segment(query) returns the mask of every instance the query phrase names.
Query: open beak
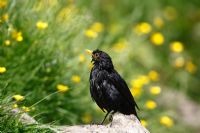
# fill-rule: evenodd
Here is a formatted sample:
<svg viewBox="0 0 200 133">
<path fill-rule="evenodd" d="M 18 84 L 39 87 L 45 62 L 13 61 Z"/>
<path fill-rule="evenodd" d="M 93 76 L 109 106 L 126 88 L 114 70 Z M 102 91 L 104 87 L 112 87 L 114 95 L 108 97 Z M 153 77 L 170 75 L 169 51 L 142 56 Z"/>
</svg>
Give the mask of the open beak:
<svg viewBox="0 0 200 133">
<path fill-rule="evenodd" d="M 93 55 L 91 50 L 87 49 L 85 51 L 88 55 L 92 56 L 92 58 L 91 62 L 95 61 L 96 58 L 95 55 Z"/>
<path fill-rule="evenodd" d="M 89 55 L 91 56 L 92 55 L 92 51 L 88 49 L 85 49 L 85 52 Z"/>
</svg>

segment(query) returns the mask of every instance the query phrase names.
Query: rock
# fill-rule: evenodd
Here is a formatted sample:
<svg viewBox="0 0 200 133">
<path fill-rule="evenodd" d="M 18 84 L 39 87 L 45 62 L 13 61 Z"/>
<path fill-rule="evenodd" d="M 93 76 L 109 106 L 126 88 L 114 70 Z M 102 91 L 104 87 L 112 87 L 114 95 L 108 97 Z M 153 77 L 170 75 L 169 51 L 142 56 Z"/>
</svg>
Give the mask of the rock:
<svg viewBox="0 0 200 133">
<path fill-rule="evenodd" d="M 24 124 L 38 124 L 38 122 L 33 118 L 26 113 L 21 111 L 22 110 L 16 109 L 12 109 L 11 112 L 15 115 L 19 115 L 19 120 Z"/>
<path fill-rule="evenodd" d="M 61 133 L 149 133 L 149 131 L 141 125 L 141 124 L 137 118 L 133 115 L 124 115 L 120 113 L 115 113 L 113 116 L 113 121 L 107 125 L 88 125 L 70 126 L 58 126 L 53 129 L 57 129 L 53 131 L 55 131 Z"/>
<path fill-rule="evenodd" d="M 66 126 L 58 126 L 50 125 L 40 124 L 33 118 L 26 113 L 22 112 L 21 111 L 17 109 L 13 109 L 12 111 L 14 115 L 15 114 L 19 115 L 20 121 L 24 124 L 33 124 L 37 125 L 38 128 L 48 128 L 53 131 L 57 133 L 150 133 L 147 129 L 143 127 L 137 117 L 133 115 L 125 115 L 120 113 L 116 113 L 113 115 L 113 119 L 112 122 L 106 125 L 84 125 Z"/>
</svg>

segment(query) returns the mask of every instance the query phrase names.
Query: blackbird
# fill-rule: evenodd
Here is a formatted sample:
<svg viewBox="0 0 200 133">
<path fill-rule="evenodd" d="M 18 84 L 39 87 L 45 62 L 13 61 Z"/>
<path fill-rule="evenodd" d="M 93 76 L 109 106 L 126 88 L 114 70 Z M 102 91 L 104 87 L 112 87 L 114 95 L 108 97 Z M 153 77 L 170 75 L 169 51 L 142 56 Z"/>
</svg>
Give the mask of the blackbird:
<svg viewBox="0 0 200 133">
<path fill-rule="evenodd" d="M 97 49 L 92 52 L 92 61 L 94 66 L 93 67 L 90 74 L 90 93 L 92 98 L 101 109 L 103 112 L 107 111 L 107 113 L 104 118 L 101 124 L 103 124 L 107 116 L 111 111 L 113 115 L 115 112 L 119 112 L 127 115 L 133 114 L 139 119 L 138 114 L 137 116 L 136 108 L 139 109 L 127 85 L 123 78 L 122 78 L 114 68 L 111 58 L 108 54 L 104 52 Z"/>
</svg>

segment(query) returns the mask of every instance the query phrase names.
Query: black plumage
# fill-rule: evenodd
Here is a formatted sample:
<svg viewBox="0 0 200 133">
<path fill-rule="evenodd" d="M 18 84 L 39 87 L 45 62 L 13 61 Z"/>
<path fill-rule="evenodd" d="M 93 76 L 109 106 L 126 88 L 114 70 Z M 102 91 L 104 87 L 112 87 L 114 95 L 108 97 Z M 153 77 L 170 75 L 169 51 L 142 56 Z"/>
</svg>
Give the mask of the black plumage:
<svg viewBox="0 0 200 133">
<path fill-rule="evenodd" d="M 105 112 L 106 109 L 107 113 L 102 123 L 103 123 L 107 116 L 112 110 L 115 114 L 115 112 L 119 112 L 127 115 L 134 114 L 139 120 L 136 110 L 138 107 L 126 83 L 123 79 L 114 68 L 112 61 L 110 57 L 107 53 L 104 52 L 99 50 L 96 50 L 92 52 L 92 61 L 94 65 L 91 71 L 90 76 L 90 91 L 92 99 L 96 102 L 99 107 Z"/>
</svg>

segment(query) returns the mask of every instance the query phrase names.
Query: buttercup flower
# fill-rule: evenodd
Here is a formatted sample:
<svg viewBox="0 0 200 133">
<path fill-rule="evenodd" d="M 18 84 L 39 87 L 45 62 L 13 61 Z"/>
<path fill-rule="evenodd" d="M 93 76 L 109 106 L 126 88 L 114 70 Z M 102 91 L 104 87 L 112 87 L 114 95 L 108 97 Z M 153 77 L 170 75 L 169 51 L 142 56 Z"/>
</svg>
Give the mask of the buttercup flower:
<svg viewBox="0 0 200 133">
<path fill-rule="evenodd" d="M 138 24 L 134 27 L 134 29 L 133 30 L 137 33 L 135 34 L 140 34 L 138 35 L 143 34 L 147 34 L 151 32 L 152 28 L 150 24 L 146 22 L 142 22 Z"/>
<path fill-rule="evenodd" d="M 191 61 L 188 61 L 186 64 L 185 69 L 190 73 L 195 73 L 197 69 L 196 65 Z"/>
<path fill-rule="evenodd" d="M 26 98 L 24 96 L 17 94 L 18 95 L 14 95 L 12 98 L 17 101 L 22 101 Z"/>
<path fill-rule="evenodd" d="M 7 6 L 7 0 L 0 0 L 0 8 L 3 8 Z"/>
<path fill-rule="evenodd" d="M 150 38 L 150 41 L 155 45 L 160 46 L 158 45 L 163 45 L 164 41 L 164 37 L 162 33 L 158 32 L 154 33 L 153 33 Z"/>
<path fill-rule="evenodd" d="M 17 104 L 12 104 L 14 105 L 11 107 L 16 108 L 19 106 Z"/>
<path fill-rule="evenodd" d="M 20 36 L 17 36 L 16 40 L 19 42 L 20 42 L 24 39 L 23 38 L 20 34 Z"/>
<path fill-rule="evenodd" d="M 99 22 L 95 22 L 94 25 L 93 23 L 90 29 L 98 33 L 103 31 L 104 29 L 104 25 L 103 24 Z"/>
<path fill-rule="evenodd" d="M 86 60 L 85 56 L 82 54 L 80 55 L 79 56 L 79 61 L 82 63 Z"/>
<path fill-rule="evenodd" d="M 158 81 L 159 79 L 159 75 L 157 71 L 153 70 L 151 70 L 148 74 L 148 78 L 149 76 L 150 80 L 154 81 Z"/>
<path fill-rule="evenodd" d="M 145 105 L 147 109 L 150 109 L 151 110 L 156 108 L 157 106 L 156 102 L 152 100 L 148 100 Z"/>
<path fill-rule="evenodd" d="M 11 43 L 10 40 L 5 40 L 4 43 L 6 46 L 10 46 Z"/>
<path fill-rule="evenodd" d="M 163 116 L 161 117 L 160 118 L 160 123 L 165 126 L 168 127 L 172 127 L 174 125 L 174 121 L 168 116 Z"/>
<path fill-rule="evenodd" d="M 36 27 L 41 30 L 46 29 L 48 27 L 48 23 L 47 23 L 43 21 L 39 21 L 36 23 Z"/>
<path fill-rule="evenodd" d="M 4 67 L 0 67 L 0 74 L 2 74 L 6 72 L 6 68 Z"/>
<path fill-rule="evenodd" d="M 132 81 L 131 79 L 131 86 L 134 88 L 142 88 L 144 84 L 141 80 L 137 79 L 133 79 Z"/>
<path fill-rule="evenodd" d="M 71 80 L 75 83 L 79 83 L 81 80 L 80 76 L 76 75 L 73 75 L 71 78 Z"/>
<path fill-rule="evenodd" d="M 23 106 L 22 107 L 23 111 L 28 112 L 30 112 L 31 111 L 29 107 Z"/>
<path fill-rule="evenodd" d="M 131 80 L 131 86 L 134 88 L 141 88 L 145 85 L 149 83 L 149 79 L 148 76 L 144 75 L 141 75 L 136 79 Z"/>
<path fill-rule="evenodd" d="M 162 89 L 158 86 L 152 86 L 150 89 L 150 93 L 154 95 L 156 95 L 160 94 L 161 90 Z"/>
<path fill-rule="evenodd" d="M 2 18 L 3 21 L 7 21 L 9 19 L 9 15 L 7 13 L 3 15 Z"/>
<path fill-rule="evenodd" d="M 115 45 L 114 43 L 113 50 L 117 52 L 121 52 L 125 50 L 126 47 L 127 49 L 127 41 L 123 39 L 121 39 L 120 41 L 119 39 L 119 43 L 118 41 Z"/>
<path fill-rule="evenodd" d="M 89 29 L 85 31 L 85 36 L 87 36 L 89 38 L 96 38 L 98 36 L 97 32 L 94 31 L 90 29 Z"/>
<path fill-rule="evenodd" d="M 147 121 L 142 119 L 141 121 L 140 121 L 143 126 L 146 127 L 147 127 L 148 123 L 147 125 Z"/>
<path fill-rule="evenodd" d="M 12 39 L 13 37 L 16 41 L 20 42 L 24 40 L 23 39 L 22 32 L 17 32 L 15 29 L 12 33 Z"/>
<path fill-rule="evenodd" d="M 135 97 L 140 97 L 142 93 L 142 88 L 141 87 L 139 88 L 133 88 L 133 86 L 130 90 L 132 95 Z"/>
<path fill-rule="evenodd" d="M 61 84 L 58 84 L 56 87 L 59 92 L 65 92 L 69 90 L 69 87 L 65 85 Z"/>
<path fill-rule="evenodd" d="M 176 42 L 172 42 L 170 45 L 171 52 L 172 51 L 176 53 L 179 53 L 183 51 L 184 49 L 183 44 L 181 42 L 175 41 Z"/>
</svg>

